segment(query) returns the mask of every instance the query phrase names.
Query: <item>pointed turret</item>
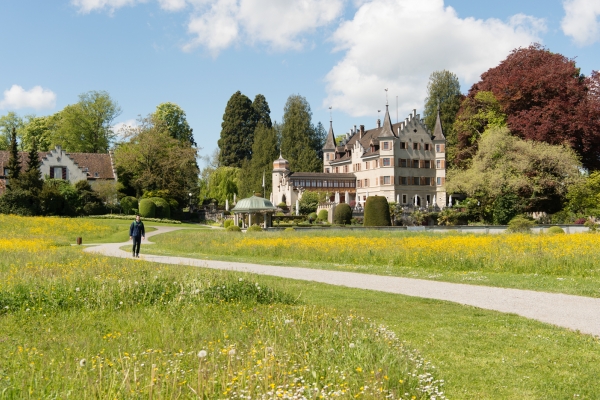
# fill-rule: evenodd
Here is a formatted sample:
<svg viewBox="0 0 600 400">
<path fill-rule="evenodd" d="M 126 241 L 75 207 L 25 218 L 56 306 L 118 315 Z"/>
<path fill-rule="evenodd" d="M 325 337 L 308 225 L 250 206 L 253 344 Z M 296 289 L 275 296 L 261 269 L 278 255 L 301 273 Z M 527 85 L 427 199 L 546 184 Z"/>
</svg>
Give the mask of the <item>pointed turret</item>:
<svg viewBox="0 0 600 400">
<path fill-rule="evenodd" d="M 445 140 L 445 135 L 444 137 L 440 116 L 440 108 L 438 104 L 436 120 L 434 129 L 433 136 L 435 140 Z"/>
<path fill-rule="evenodd" d="M 332 122 L 330 119 L 330 126 L 325 145 L 324 144 L 323 150 L 326 150 L 335 151 L 336 145 L 335 136 L 333 131 Z"/>
<path fill-rule="evenodd" d="M 395 135 L 393 131 L 391 119 L 389 113 L 388 105 L 386 105 L 386 111 L 383 122 L 383 126 L 381 132 L 380 132 L 378 137 L 395 137 Z"/>
</svg>

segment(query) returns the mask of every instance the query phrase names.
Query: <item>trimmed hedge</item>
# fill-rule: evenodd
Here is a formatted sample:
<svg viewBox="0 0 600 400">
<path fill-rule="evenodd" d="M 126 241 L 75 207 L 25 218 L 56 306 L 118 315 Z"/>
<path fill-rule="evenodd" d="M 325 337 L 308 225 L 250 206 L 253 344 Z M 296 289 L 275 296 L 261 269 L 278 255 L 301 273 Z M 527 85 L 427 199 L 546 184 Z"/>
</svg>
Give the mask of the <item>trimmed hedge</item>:
<svg viewBox="0 0 600 400">
<path fill-rule="evenodd" d="M 139 213 L 141 217 L 146 218 L 155 218 L 156 216 L 156 206 L 154 202 L 150 199 L 142 199 L 139 203 Z"/>
<path fill-rule="evenodd" d="M 389 207 L 387 200 L 384 196 L 369 196 L 366 201 L 364 209 L 364 219 L 363 226 L 391 226 L 391 221 Z"/>
<path fill-rule="evenodd" d="M 336 206 L 334 213 L 333 223 L 336 224 L 348 225 L 351 224 L 352 216 L 352 210 L 349 205 L 345 203 L 341 203 Z"/>
<path fill-rule="evenodd" d="M 231 225 L 226 228 L 226 231 L 231 232 L 241 232 L 241 228 L 239 226 L 233 225 Z"/>
<path fill-rule="evenodd" d="M 169 202 L 166 200 L 162 198 L 158 197 L 151 197 L 150 200 L 153 201 L 156 206 L 156 217 L 159 218 L 170 218 L 171 215 Z"/>
<path fill-rule="evenodd" d="M 548 234 L 563 234 L 565 233 L 563 229 L 561 227 L 557 226 L 551 226 L 547 231 Z"/>
<path fill-rule="evenodd" d="M 328 220 L 328 210 L 322 209 L 324 210 L 319 211 L 318 216 L 318 220 L 320 221 L 327 222 Z"/>
<path fill-rule="evenodd" d="M 127 220 L 132 221 L 132 216 L 125 215 L 111 214 L 107 214 L 105 215 L 101 215 L 85 216 L 85 218 L 96 219 L 106 219 L 123 220 Z M 166 219 L 150 218 L 144 218 L 143 221 L 146 222 L 158 222 L 174 224 L 181 224 L 181 221 L 175 220 Z"/>
<path fill-rule="evenodd" d="M 226 220 L 225 219 L 223 226 L 225 227 L 223 228 L 228 228 L 230 226 L 234 225 L 234 221 L 230 219 Z"/>
<path fill-rule="evenodd" d="M 134 209 L 138 209 L 138 202 L 137 198 L 130 196 L 126 196 L 121 199 L 120 204 L 123 210 L 124 215 L 125 214 L 132 214 Z"/>
</svg>

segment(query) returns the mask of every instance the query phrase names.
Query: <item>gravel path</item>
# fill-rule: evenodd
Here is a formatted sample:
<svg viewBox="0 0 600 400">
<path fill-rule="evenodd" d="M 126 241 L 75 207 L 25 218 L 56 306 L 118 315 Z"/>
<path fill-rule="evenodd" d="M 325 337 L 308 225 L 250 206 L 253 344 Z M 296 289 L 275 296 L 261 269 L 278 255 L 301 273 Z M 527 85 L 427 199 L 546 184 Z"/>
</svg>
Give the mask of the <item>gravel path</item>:
<svg viewBox="0 0 600 400">
<path fill-rule="evenodd" d="M 140 258 L 147 261 L 253 273 L 302 280 L 311 281 L 354 288 L 373 290 L 398 294 L 449 301 L 481 308 L 514 314 L 593 335 L 600 336 L 600 299 L 570 295 L 470 285 L 406 278 L 292 267 L 283 267 L 245 263 L 204 260 L 180 257 L 149 255 L 141 254 Z M 116 257 L 129 258 L 131 253 L 120 249 L 125 243 L 112 243 L 87 247 L 85 251 Z M 156 227 L 156 231 L 147 233 L 146 237 L 181 229 L 177 227 Z M 142 250 L 146 244 L 152 244 L 143 240 Z"/>
</svg>

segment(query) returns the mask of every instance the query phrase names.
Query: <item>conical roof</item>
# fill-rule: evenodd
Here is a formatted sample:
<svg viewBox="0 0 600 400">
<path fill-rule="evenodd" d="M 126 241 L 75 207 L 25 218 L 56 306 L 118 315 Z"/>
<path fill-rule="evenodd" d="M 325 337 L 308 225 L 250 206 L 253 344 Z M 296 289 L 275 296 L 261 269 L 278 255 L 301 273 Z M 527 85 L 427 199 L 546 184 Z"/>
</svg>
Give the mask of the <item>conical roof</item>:
<svg viewBox="0 0 600 400">
<path fill-rule="evenodd" d="M 256 196 L 251 196 L 251 197 L 243 199 L 237 202 L 236 206 L 231 210 L 234 212 L 253 212 L 274 211 L 278 210 L 270 201 L 264 198 Z"/>
<path fill-rule="evenodd" d="M 384 117 L 383 126 L 381 132 L 379 133 L 379 137 L 393 137 L 395 136 L 393 131 L 392 124 L 389 113 L 388 105 L 386 103 L 386 112 Z"/>
<path fill-rule="evenodd" d="M 323 150 L 335 150 L 336 146 L 335 136 L 333 130 L 332 125 L 332 121 L 330 121 L 330 126 L 325 145 L 324 144 Z"/>
<path fill-rule="evenodd" d="M 433 135 L 434 139 L 439 140 L 444 140 L 445 138 L 442 127 L 440 115 L 440 108 L 438 104 L 436 120 Z"/>
</svg>

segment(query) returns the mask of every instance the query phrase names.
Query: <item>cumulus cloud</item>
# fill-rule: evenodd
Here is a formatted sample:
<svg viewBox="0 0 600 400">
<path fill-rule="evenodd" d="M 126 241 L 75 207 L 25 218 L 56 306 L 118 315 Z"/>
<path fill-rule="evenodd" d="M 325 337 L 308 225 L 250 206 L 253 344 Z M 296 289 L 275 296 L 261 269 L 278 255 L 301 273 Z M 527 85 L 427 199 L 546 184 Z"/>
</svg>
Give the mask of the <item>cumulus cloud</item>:
<svg viewBox="0 0 600 400">
<path fill-rule="evenodd" d="M 565 16 L 561 22 L 561 27 L 564 34 L 571 37 L 575 43 L 581 46 L 592 44 L 600 40 L 600 2 L 597 0 L 563 0 L 563 7 L 565 11 Z"/>
<path fill-rule="evenodd" d="M 196 37 L 185 45 L 184 50 L 190 50 L 198 46 L 204 46 L 214 53 L 224 49 L 239 41 L 251 43 L 264 43 L 277 50 L 300 49 L 305 44 L 302 38 L 303 33 L 311 32 L 334 21 L 341 15 L 344 5 L 344 0 L 331 0 L 327 1 L 317 0 L 291 1 L 269 0 L 213 0 L 202 6 L 197 4 L 196 10 L 188 25 L 188 32 Z"/>
<path fill-rule="evenodd" d="M 14 85 L 9 89 L 4 91 L 4 95 L 2 100 L 0 100 L 0 109 L 13 109 L 32 108 L 37 110 L 44 109 L 51 109 L 55 107 L 56 101 L 56 95 L 50 90 L 44 89 L 40 86 L 35 86 L 28 91 L 24 90 L 20 85 Z"/>
<path fill-rule="evenodd" d="M 119 122 L 112 126 L 112 130 L 116 133 L 118 137 L 123 138 L 130 132 L 135 128 L 139 126 L 137 120 L 135 119 L 130 119 L 125 121 Z"/>
<path fill-rule="evenodd" d="M 331 105 L 354 116 L 374 115 L 374 111 L 381 108 L 385 99 L 384 88 L 388 88 L 390 96 L 398 95 L 400 110 L 422 109 L 430 72 L 446 69 L 457 74 L 463 84 L 471 84 L 479 78 L 480 74 L 499 63 L 512 49 L 539 41 L 538 34 L 546 30 L 545 21 L 521 14 L 514 16 L 507 21 L 492 19 L 459 18 L 453 8 L 444 6 L 443 0 L 374 0 L 362 3 L 353 19 L 342 23 L 332 37 L 336 51 L 344 52 L 344 56 L 325 77 L 328 95 L 323 105 Z"/>
<path fill-rule="evenodd" d="M 79 9 L 79 12 L 86 14 L 95 11 L 99 11 L 106 10 L 111 13 L 117 9 L 126 6 L 132 6 L 138 3 L 146 2 L 144 0 L 71 0 L 71 4 Z"/>
</svg>

